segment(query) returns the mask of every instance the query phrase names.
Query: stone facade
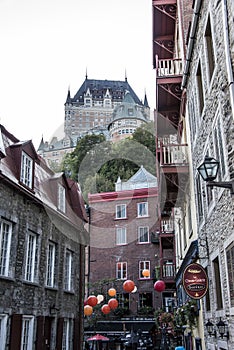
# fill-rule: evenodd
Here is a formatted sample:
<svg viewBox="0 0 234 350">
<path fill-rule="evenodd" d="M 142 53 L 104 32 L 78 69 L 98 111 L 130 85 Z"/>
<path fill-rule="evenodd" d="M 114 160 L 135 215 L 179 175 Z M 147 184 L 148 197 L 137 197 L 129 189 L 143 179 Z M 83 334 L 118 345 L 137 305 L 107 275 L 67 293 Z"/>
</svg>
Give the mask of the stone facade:
<svg viewBox="0 0 234 350">
<path fill-rule="evenodd" d="M 186 120 L 192 159 L 192 170 L 196 200 L 196 211 L 198 232 L 199 254 L 201 264 L 207 269 L 209 284 L 209 290 L 207 296 L 203 299 L 204 325 L 209 320 L 214 326 L 215 333 L 206 336 L 206 349 L 234 349 L 234 297 L 233 264 L 234 248 L 234 200 L 230 190 L 218 187 L 209 188 L 198 174 L 197 169 L 207 155 L 220 161 L 220 169 L 216 181 L 229 181 L 234 178 L 233 166 L 234 162 L 234 103 L 233 86 L 234 46 L 233 1 L 195 1 L 194 5 L 198 11 L 198 19 L 194 13 L 193 24 L 196 29 L 195 40 L 191 37 L 188 45 L 192 50 L 187 55 L 189 65 L 183 80 L 183 86 L 186 90 Z M 227 340 L 227 332 L 221 337 L 217 327 L 220 317 L 228 327 L 230 338 Z"/>
<path fill-rule="evenodd" d="M 58 177 L 47 167 L 42 159 L 38 157 L 30 141 L 22 144 L 1 125 L 0 180 L 0 243 L 1 247 L 0 258 L 0 331 L 1 349 L 10 349 L 15 350 L 24 348 L 33 349 L 81 349 L 83 340 L 83 306 L 84 284 L 84 248 L 88 241 L 84 228 L 84 224 L 87 220 L 82 199 L 77 184 L 68 180 L 60 173 Z M 57 186 L 61 186 L 65 191 L 65 207 L 61 207 L 57 201 Z M 26 167 L 30 176 L 24 177 Z M 28 159 L 25 164 L 22 159 Z"/>
</svg>

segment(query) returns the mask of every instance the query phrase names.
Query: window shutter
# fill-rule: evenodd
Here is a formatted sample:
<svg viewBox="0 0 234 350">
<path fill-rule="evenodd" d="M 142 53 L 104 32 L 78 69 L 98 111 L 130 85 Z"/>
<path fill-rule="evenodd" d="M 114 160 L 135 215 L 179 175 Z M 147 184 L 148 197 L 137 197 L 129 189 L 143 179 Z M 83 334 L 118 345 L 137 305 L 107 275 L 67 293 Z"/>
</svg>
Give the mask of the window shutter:
<svg viewBox="0 0 234 350">
<path fill-rule="evenodd" d="M 45 345 L 46 350 L 50 344 L 51 340 L 51 330 L 52 322 L 52 318 L 47 316 L 46 318 L 45 316 L 44 332 L 44 340 L 46 347 Z"/>
<path fill-rule="evenodd" d="M 20 350 L 21 346 L 21 341 L 22 323 L 22 315 L 20 314 L 13 314 L 11 318 L 10 335 L 10 339 L 9 350 Z"/>
<path fill-rule="evenodd" d="M 43 343 L 44 334 L 44 316 L 38 316 L 37 318 L 37 322 L 36 339 L 36 350 L 41 350 L 45 348 L 43 348 L 44 342 Z"/>
<path fill-rule="evenodd" d="M 58 318 L 57 327 L 56 345 L 56 350 L 60 350 L 62 349 L 62 345 L 63 329 L 63 323 L 64 319 L 62 318 Z"/>
<path fill-rule="evenodd" d="M 79 319 L 77 318 L 74 319 L 74 323 L 73 340 L 73 350 L 79 350 L 80 348 L 80 326 Z"/>
</svg>

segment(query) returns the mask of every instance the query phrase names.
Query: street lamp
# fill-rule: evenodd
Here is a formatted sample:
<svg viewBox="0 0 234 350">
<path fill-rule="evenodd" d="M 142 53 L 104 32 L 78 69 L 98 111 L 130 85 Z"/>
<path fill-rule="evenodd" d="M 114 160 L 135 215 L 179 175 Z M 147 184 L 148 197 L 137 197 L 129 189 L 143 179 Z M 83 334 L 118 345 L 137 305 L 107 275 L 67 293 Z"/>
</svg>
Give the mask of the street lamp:
<svg viewBox="0 0 234 350">
<path fill-rule="evenodd" d="M 217 327 L 220 335 L 223 340 L 223 337 L 226 337 L 228 341 L 229 339 L 229 333 L 227 324 L 225 324 L 222 320 L 220 316 L 220 321 L 217 323 Z"/>
<path fill-rule="evenodd" d="M 206 156 L 203 163 L 197 168 L 198 172 L 202 176 L 203 180 L 207 182 L 207 186 L 212 187 L 220 187 L 229 189 L 231 192 L 231 194 L 234 194 L 234 180 L 225 182 L 218 182 L 214 181 L 217 176 L 219 168 L 219 161 L 218 161 L 211 157 L 207 156 Z"/>
<path fill-rule="evenodd" d="M 210 336 L 214 335 L 216 338 L 216 333 L 214 327 L 214 325 L 209 319 L 208 322 L 205 324 L 207 331 L 209 335 Z"/>
</svg>

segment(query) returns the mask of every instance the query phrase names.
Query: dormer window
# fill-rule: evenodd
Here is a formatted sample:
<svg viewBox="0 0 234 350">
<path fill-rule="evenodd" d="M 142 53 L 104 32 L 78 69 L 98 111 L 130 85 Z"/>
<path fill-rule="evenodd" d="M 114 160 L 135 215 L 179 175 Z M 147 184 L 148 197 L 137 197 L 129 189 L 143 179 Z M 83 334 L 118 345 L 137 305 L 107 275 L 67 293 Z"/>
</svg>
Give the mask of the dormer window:
<svg viewBox="0 0 234 350">
<path fill-rule="evenodd" d="M 58 209 L 64 213 L 65 213 L 66 208 L 65 203 L 65 188 L 60 184 L 58 184 Z"/>
<path fill-rule="evenodd" d="M 21 165 L 21 170 L 20 181 L 26 186 L 30 188 L 32 188 L 33 169 L 33 162 L 32 158 L 28 156 L 25 152 L 22 152 Z"/>
</svg>

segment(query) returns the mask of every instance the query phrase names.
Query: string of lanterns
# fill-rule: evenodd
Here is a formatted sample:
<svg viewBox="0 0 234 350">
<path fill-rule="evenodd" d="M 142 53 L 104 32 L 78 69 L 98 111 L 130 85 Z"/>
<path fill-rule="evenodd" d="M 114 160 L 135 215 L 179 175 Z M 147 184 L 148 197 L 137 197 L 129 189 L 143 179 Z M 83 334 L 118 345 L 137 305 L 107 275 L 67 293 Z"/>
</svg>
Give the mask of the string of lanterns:
<svg viewBox="0 0 234 350">
<path fill-rule="evenodd" d="M 93 312 L 93 308 L 97 305 L 104 301 L 104 296 L 102 295 L 91 295 L 85 300 L 84 305 L 84 315 L 87 316 L 91 316 Z M 110 313 L 111 311 L 116 309 L 118 306 L 118 301 L 116 298 L 116 292 L 115 288 L 109 288 L 108 293 L 108 294 L 111 298 L 109 299 L 108 303 L 103 304 L 101 308 L 102 313 L 106 315 Z M 123 284 L 123 290 L 128 293 L 134 293 L 138 290 L 133 280 L 126 280 Z M 165 282 L 161 280 L 157 280 L 154 284 L 154 289 L 158 292 L 162 292 L 165 290 L 166 286 L 165 287 Z M 150 272 L 147 268 L 142 271 L 142 275 L 145 277 L 149 277 L 150 276 Z"/>
</svg>

